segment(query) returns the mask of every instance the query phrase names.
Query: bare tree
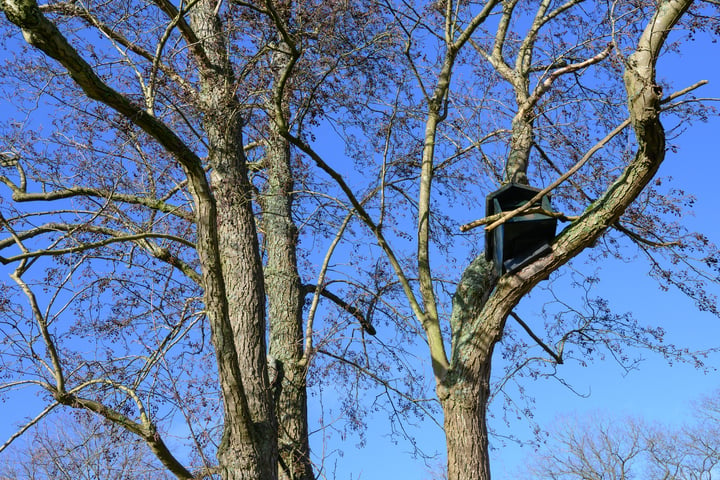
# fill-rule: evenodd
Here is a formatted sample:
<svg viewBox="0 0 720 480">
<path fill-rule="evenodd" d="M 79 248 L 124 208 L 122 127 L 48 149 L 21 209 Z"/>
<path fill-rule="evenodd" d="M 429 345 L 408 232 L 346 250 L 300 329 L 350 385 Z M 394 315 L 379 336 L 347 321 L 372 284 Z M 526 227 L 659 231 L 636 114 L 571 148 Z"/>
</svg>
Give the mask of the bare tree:
<svg viewBox="0 0 720 480">
<path fill-rule="evenodd" d="M 540 450 L 528 469 L 528 478 L 553 479 L 619 479 L 642 478 L 662 480 L 681 479 L 708 480 L 717 474 L 720 463 L 720 440 L 717 420 L 712 413 L 717 407 L 717 397 L 709 397 L 695 411 L 698 421 L 681 426 L 653 424 L 633 418 L 618 418 L 610 413 L 597 414 L 581 419 L 565 419 L 551 435 L 550 439 Z"/>
<path fill-rule="evenodd" d="M 563 422 L 548 443 L 552 452 L 551 456 L 540 459 L 538 467 L 532 469 L 531 478 L 564 478 L 611 479 L 615 480 L 635 478 L 637 465 L 641 463 L 645 448 L 644 441 L 647 427 L 633 419 L 624 419 L 616 421 L 598 416 L 586 420 L 586 424 L 582 426 L 571 421 Z M 587 431 L 582 429 L 588 427 Z"/>
<path fill-rule="evenodd" d="M 162 479 L 173 478 L 170 474 L 150 453 L 140 439 L 125 430 L 92 417 L 87 413 L 78 413 L 73 422 L 61 423 L 57 418 L 46 422 L 25 439 L 27 447 L 13 457 L 9 458 L 4 462 L 0 475 L 4 479 L 12 480 L 19 479 L 68 479 L 97 480 L 105 478 L 112 478 L 120 480 L 133 479 Z"/>
<path fill-rule="evenodd" d="M 66 125 L 48 138 L 46 152 L 33 151 L 32 140 L 22 147 L 11 132 L 5 140 L 22 154 L 14 175 L 1 177 L 17 203 L 56 202 L 50 209 L 26 215 L 13 207 L 3 213 L 4 248 L 16 248 L 2 263 L 15 265 L 12 278 L 30 306 L 8 310 L 8 358 L 21 358 L 8 372 L 7 388 L 38 386 L 51 397 L 47 408 L 17 433 L 21 433 L 59 404 L 92 411 L 142 437 L 166 468 L 181 479 L 218 473 L 224 478 L 277 478 L 304 478 L 312 477 L 307 440 L 305 377 L 311 351 L 304 351 L 302 307 L 310 290 L 303 287 L 297 269 L 297 213 L 291 211 L 297 178 L 293 173 L 287 141 L 275 132 L 292 100 L 297 123 L 314 121 L 315 97 L 325 94 L 313 77 L 329 77 L 344 61 L 330 63 L 286 94 L 288 65 L 296 63 L 292 42 L 343 26 L 335 7 L 316 12 L 274 3 L 223 6 L 221 2 L 158 2 L 126 4 L 3 2 L 7 31 L 19 28 L 42 56 L 18 65 L 9 82 L 21 90 L 27 81 L 50 81 L 52 87 L 23 90 L 30 98 L 58 97 L 58 120 Z M 169 411 L 183 419 L 201 464 L 191 470 L 169 450 L 158 427 Z M 47 274 L 48 296 L 38 297 L 26 271 L 44 257 L 62 259 Z M 224 420 L 218 436 L 218 425 L 200 420 L 217 412 L 205 396 L 218 378 Z M 217 370 L 207 377 L 201 361 L 191 367 L 183 362 L 204 360 L 211 338 Z M 298 21 L 304 28 L 290 36 L 287 24 Z M 89 336 L 96 340 L 95 348 L 73 338 Z M 342 9 L 351 24 L 359 9 Z M 82 276 L 86 281 L 82 288 L 70 288 Z M 265 341 L 268 322 L 271 328 L 269 351 Z M 60 323 L 68 336 L 53 334 Z M 268 377 L 268 352 L 273 375 Z M 34 319 L 27 327 L 26 313 Z"/>
<path fill-rule="evenodd" d="M 661 346 L 661 332 L 614 313 L 602 300 L 587 301 L 587 313 L 559 314 L 542 334 L 512 311 L 533 287 L 602 239 L 602 254 L 617 254 L 618 242 L 636 244 L 663 285 L 678 286 L 704 309 L 718 312 L 706 286 L 717 278 L 718 254 L 708 240 L 676 223 L 684 208 L 654 180 L 668 146 L 660 115 L 683 121 L 707 114 L 688 96 L 702 81 L 674 92 L 657 80 L 656 65 L 673 29 L 682 24 L 693 31 L 717 28 L 717 5 L 690 1 L 589 3 L 579 0 L 394 2 L 157 0 L 125 2 L 2 0 L 4 42 L 9 47 L 1 84 L 14 109 L 1 131 L 3 184 L 11 196 L 0 205 L 0 262 L 11 266 L 13 284 L 2 286 L 3 393 L 26 387 L 42 392 L 46 407 L 17 429 L 1 451 L 60 406 L 92 412 L 141 439 L 166 470 L 178 478 L 313 479 L 307 421 L 307 387 L 330 381 L 354 392 L 343 405 L 347 428 L 361 430 L 366 409 L 359 389 L 378 386 L 393 420 L 444 413 L 449 480 L 490 478 L 487 409 L 493 394 L 492 356 L 512 320 L 545 352 L 543 360 L 553 366 L 602 346 L 619 355 L 630 345 L 677 353 Z M 480 224 L 489 232 L 530 209 L 551 191 L 558 212 L 538 212 L 570 222 L 543 253 L 515 270 L 505 271 L 472 246 L 481 242 Z M 503 183 L 545 185 L 534 199 L 510 211 L 464 224 L 447 212 L 453 203 L 472 205 Z M 433 378 L 426 381 L 409 343 L 426 347 Z M 515 372 L 532 359 L 517 357 Z M 171 445 L 170 431 L 183 440 Z"/>
</svg>

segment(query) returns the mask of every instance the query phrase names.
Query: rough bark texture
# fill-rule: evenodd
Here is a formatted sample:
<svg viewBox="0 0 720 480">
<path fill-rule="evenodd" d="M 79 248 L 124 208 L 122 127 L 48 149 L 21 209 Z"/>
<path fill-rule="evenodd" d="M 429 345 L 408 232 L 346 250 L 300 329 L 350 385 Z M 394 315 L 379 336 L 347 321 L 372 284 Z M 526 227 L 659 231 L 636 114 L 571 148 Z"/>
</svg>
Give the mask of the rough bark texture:
<svg viewBox="0 0 720 480">
<path fill-rule="evenodd" d="M 261 201 L 267 263 L 263 269 L 252 201 L 253 192 L 244 155 L 242 114 L 235 90 L 237 81 L 228 57 L 227 33 L 217 13 L 223 5 L 215 0 L 192 2 L 190 30 L 177 8 L 164 0 L 155 2 L 181 29 L 197 68 L 203 136 L 207 146 L 207 162 L 160 119 L 105 83 L 48 19 L 43 16 L 35 0 L 0 0 L 0 8 L 28 42 L 59 63 L 88 97 L 113 109 L 147 133 L 182 165 L 193 201 L 196 229 L 196 244 L 204 288 L 205 312 L 211 326 L 224 408 L 224 434 L 217 454 L 223 479 L 263 480 L 312 478 L 308 444 L 302 318 L 303 292 L 297 270 L 296 248 L 297 230 L 292 218 L 293 173 L 290 162 L 288 118 L 283 109 L 284 88 L 294 57 L 284 55 L 283 46 L 277 47 L 274 66 L 277 75 L 268 113 L 275 117 L 268 130 L 265 162 L 267 185 Z M 655 81 L 655 63 L 667 34 L 689 6 L 692 0 L 663 0 L 639 41 L 636 52 L 627 59 L 625 78 L 631 122 L 637 136 L 638 154 L 606 192 L 554 241 L 551 253 L 511 275 L 495 278 L 492 267 L 481 254 L 466 270 L 453 299 L 451 357 L 446 357 L 430 262 L 431 240 L 431 192 L 436 165 L 435 148 L 438 127 L 445 119 L 455 55 L 499 2 L 491 0 L 460 35 L 451 25 L 452 2 L 447 2 L 446 42 L 448 50 L 428 112 L 424 142 L 418 212 L 418 280 L 423 307 L 415 300 L 414 290 L 384 238 L 381 230 L 350 193 L 351 203 L 386 252 L 427 335 L 437 383 L 437 392 L 445 413 L 449 480 L 486 480 L 490 478 L 488 434 L 486 417 L 493 350 L 504 330 L 507 316 L 530 289 L 595 241 L 615 223 L 653 177 L 665 156 L 665 135 L 659 119 L 661 92 Z M 518 110 L 514 120 L 505 180 L 525 183 L 533 138 L 533 108 L 544 89 L 531 94 L 529 84 L 532 53 L 538 28 L 577 1 L 571 0 L 547 14 L 554 1 L 543 0 L 514 68 L 505 63 L 502 46 L 516 0 L 505 1 L 498 39 L 488 59 L 515 88 Z M 181 479 L 189 472 L 172 458 L 150 423 L 130 430 L 144 438 L 160 460 Z M 112 421 L 115 413 L 68 395 L 59 374 L 56 400 L 103 414 Z M 267 365 L 266 326 L 266 294 L 271 325 L 270 346 L 280 384 L 270 382 Z M 347 184 L 319 158 L 313 157 L 347 191 Z M 311 150 L 296 139 L 296 144 L 312 157 Z"/>
<path fill-rule="evenodd" d="M 288 43 L 290 37 L 279 35 L 274 45 L 271 63 L 273 72 L 271 93 L 265 106 L 269 119 L 267 135 L 263 143 L 265 153 L 262 161 L 266 182 L 260 200 L 262 211 L 261 219 L 264 236 L 264 246 L 267 259 L 264 271 L 269 307 L 270 337 L 270 363 L 274 365 L 273 392 L 278 428 L 278 474 L 280 479 L 309 480 L 313 478 L 308 437 L 306 380 L 307 364 L 304 354 L 303 307 L 306 293 L 302 286 L 297 263 L 298 229 L 293 218 L 293 197 L 295 189 L 295 178 L 291 163 L 290 143 L 286 137 L 291 115 L 289 105 L 287 83 L 300 52 Z M 292 9 L 277 11 L 276 23 L 285 31 L 287 23 L 291 22 Z"/>
<path fill-rule="evenodd" d="M 472 322 L 480 313 L 497 280 L 492 262 L 485 261 L 484 255 L 480 255 L 466 269 L 454 295 L 451 322 L 453 332 L 452 341 L 452 362 L 447 374 L 436 390 L 443 407 L 448 456 L 448 479 L 489 479 L 488 433 L 485 413 L 488 406 L 492 351 L 501 331 L 502 325 L 494 332 L 486 332 L 484 337 L 478 336 L 472 328 Z M 489 338 L 494 341 L 482 342 Z"/>
<path fill-rule="evenodd" d="M 233 435 L 233 431 L 226 428 L 218 455 L 224 479 L 277 479 L 277 429 L 266 363 L 267 349 L 265 343 L 265 296 L 263 275 L 252 203 L 252 187 L 249 181 L 243 147 L 241 110 L 234 95 L 234 76 L 226 54 L 222 28 L 214 10 L 214 2 L 202 0 L 193 11 L 192 20 L 194 30 L 203 40 L 203 45 L 211 65 L 201 70 L 201 99 L 204 110 L 204 124 L 210 146 L 209 161 L 212 168 L 211 179 L 216 203 L 217 249 L 220 257 L 225 290 L 226 313 L 232 330 L 230 339 L 221 340 L 234 345 L 234 353 L 227 350 L 222 354 L 236 356 L 240 374 L 240 388 L 244 393 L 247 405 L 239 405 L 225 396 L 226 425 L 244 421 L 250 423 L 249 437 Z M 229 331 L 213 332 L 216 344 L 220 342 L 219 335 L 228 335 Z"/>
<path fill-rule="evenodd" d="M 212 2 L 200 1 L 194 12 L 195 28 L 200 32 L 207 57 L 200 60 L 202 95 L 208 115 L 205 120 L 210 148 L 210 160 L 215 174 L 212 192 L 199 157 L 163 123 L 103 82 L 67 41 L 56 27 L 44 17 L 34 0 L 3 1 L 0 5 L 10 21 L 20 27 L 26 40 L 60 63 L 88 97 L 101 102 L 130 119 L 173 155 L 183 167 L 194 202 L 198 256 L 202 268 L 206 312 L 212 328 L 225 414 L 224 434 L 218 455 L 223 479 L 275 479 L 277 464 L 275 419 L 268 391 L 264 338 L 264 294 L 261 267 L 249 194 L 250 188 L 243 159 L 239 112 L 233 99 L 231 72 L 227 62 L 220 26 Z"/>
<path fill-rule="evenodd" d="M 510 144 L 510 151 L 506 164 L 506 168 L 504 181 L 524 184 L 528 184 L 527 171 L 529 163 L 530 153 L 533 141 L 533 123 L 531 119 L 526 117 L 523 113 L 519 113 L 513 121 L 512 128 L 512 134 Z"/>
<path fill-rule="evenodd" d="M 313 478 L 309 454 L 307 415 L 306 368 L 301 362 L 303 355 L 303 328 L 302 311 L 304 296 L 298 271 L 296 254 L 297 228 L 292 218 L 292 195 L 294 183 L 290 163 L 290 152 L 288 142 L 272 127 L 266 148 L 265 163 L 268 183 L 262 197 L 264 234 L 267 263 L 265 267 L 265 278 L 269 304 L 270 340 L 270 360 L 278 362 L 279 368 L 274 394 L 278 421 L 278 446 L 280 458 L 279 479 L 309 480 Z"/>
<path fill-rule="evenodd" d="M 473 480 L 490 478 L 490 466 L 488 452 L 488 431 L 485 413 L 488 402 L 488 392 L 489 368 L 485 368 L 481 375 L 486 377 L 482 380 L 466 383 L 456 384 L 449 390 L 447 399 L 442 402 L 444 413 L 444 428 L 447 433 L 447 449 L 448 453 L 447 466 L 449 479 L 456 479 Z M 489 363 L 485 363 L 485 367 L 489 367 Z M 454 432 L 464 432 L 459 434 Z"/>
</svg>

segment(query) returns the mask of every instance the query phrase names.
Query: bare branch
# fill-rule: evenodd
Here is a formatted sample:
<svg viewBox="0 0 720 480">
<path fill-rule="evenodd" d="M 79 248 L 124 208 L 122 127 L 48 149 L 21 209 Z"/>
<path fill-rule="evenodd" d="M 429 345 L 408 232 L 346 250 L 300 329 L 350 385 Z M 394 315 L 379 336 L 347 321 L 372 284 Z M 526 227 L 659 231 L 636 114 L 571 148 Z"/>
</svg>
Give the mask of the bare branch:
<svg viewBox="0 0 720 480">
<path fill-rule="evenodd" d="M 115 202 L 131 204 L 144 206 L 157 211 L 170 214 L 191 222 L 195 220 L 192 213 L 181 207 L 168 203 L 164 200 L 151 198 L 128 194 L 124 194 L 102 189 L 78 186 L 65 189 L 46 192 L 33 192 L 29 193 L 14 185 L 9 184 L 13 191 L 13 200 L 20 202 L 35 202 L 50 201 L 66 199 L 77 197 L 88 197 L 99 198 Z"/>
<path fill-rule="evenodd" d="M 525 104 L 521 108 L 527 111 L 535 105 L 543 94 L 547 92 L 551 87 L 554 81 L 561 76 L 570 73 L 586 68 L 591 65 L 598 63 L 605 59 L 611 52 L 613 48 L 613 44 L 609 43 L 605 49 L 596 55 L 584 61 L 568 65 L 553 71 L 548 77 L 537 85 L 532 95 L 527 100 Z"/>
<path fill-rule="evenodd" d="M 309 145 L 299 138 L 294 136 L 287 131 L 283 134 L 296 146 L 305 153 L 324 171 L 336 182 L 350 201 L 358 217 L 365 223 L 375 236 L 379 245 L 383 250 L 387 256 L 400 282 L 404 292 L 414 312 L 419 319 L 423 319 L 425 315 L 416 298 L 412 288 L 397 257 L 387 241 L 381 229 L 372 219 L 340 174 L 327 164 L 317 152 Z"/>
<path fill-rule="evenodd" d="M 39 7 L 41 12 L 55 13 L 68 17 L 78 18 L 84 21 L 89 25 L 94 27 L 108 38 L 142 58 L 148 61 L 155 63 L 156 58 L 153 54 L 139 46 L 137 43 L 129 40 L 110 26 L 102 22 L 86 9 L 74 2 L 61 2 L 53 4 L 46 4 Z M 154 67 L 162 71 L 166 75 L 178 84 L 182 86 L 185 92 L 191 95 L 195 93 L 195 89 L 183 78 L 175 71 L 163 63 L 159 62 Z"/>
<path fill-rule="evenodd" d="M 562 356 L 553 350 L 537 336 L 527 324 L 513 311 L 511 311 L 510 314 L 534 341 L 547 353 L 554 359 L 557 364 L 563 364 L 563 360 Z"/>
<path fill-rule="evenodd" d="M 602 148 L 630 124 L 630 119 L 627 119 L 614 129 L 594 146 L 572 167 L 547 187 L 543 189 L 525 204 L 511 211 L 505 212 L 489 217 L 477 220 L 461 226 L 460 230 L 464 232 L 481 225 L 490 224 L 484 229 L 489 232 L 511 218 L 529 210 L 536 203 L 579 170 L 591 159 L 594 154 Z M 670 102 L 676 98 L 704 85 L 708 83 L 705 79 L 686 88 L 672 94 L 661 101 L 662 104 Z M 565 217 L 569 219 L 576 219 L 573 217 Z M 560 218 L 565 216 L 560 214 Z"/>
<path fill-rule="evenodd" d="M 103 247 L 111 244 L 129 242 L 139 243 L 142 241 L 150 239 L 164 239 L 176 241 L 187 246 L 193 246 L 192 242 L 173 235 L 148 232 L 149 233 L 128 234 L 107 229 L 83 225 L 79 227 L 60 224 L 53 224 L 55 228 L 51 229 L 44 227 L 34 230 L 28 235 L 25 238 L 49 231 L 59 231 L 66 230 L 72 232 L 80 230 L 100 232 L 106 234 L 112 233 L 115 236 L 94 242 L 83 243 L 70 247 L 54 249 L 44 249 L 33 251 L 29 251 L 10 257 L 0 257 L 0 263 L 7 264 L 32 258 L 44 256 L 59 256 L 71 253 L 76 253 Z M 161 256 L 166 257 L 169 263 L 172 260 L 177 262 L 165 254 L 159 254 L 158 259 Z"/>
<path fill-rule="evenodd" d="M 189 12 L 187 7 L 182 13 L 168 0 L 152 0 L 168 17 L 172 22 L 176 22 L 179 29 L 182 33 L 187 43 L 197 60 L 205 67 L 210 67 L 212 62 L 208 59 L 207 52 L 202 48 L 202 44 L 193 30 L 183 17 Z"/>
<path fill-rule="evenodd" d="M 547 187 L 543 189 L 530 200 L 522 206 L 510 211 L 501 213 L 499 218 L 490 223 L 481 219 L 462 226 L 460 231 L 467 231 L 477 226 L 489 223 L 485 230 L 490 231 L 511 218 L 530 209 L 536 203 L 579 170 L 591 159 L 594 154 L 606 145 L 606 144 L 631 124 L 628 118 L 614 129 L 594 146 L 574 165 L 556 180 Z"/>
<path fill-rule="evenodd" d="M 419 406 L 438 427 L 442 428 L 441 423 L 436 420 L 430 411 L 429 411 L 422 406 L 422 402 L 433 401 L 431 400 L 421 400 L 410 397 L 405 393 L 392 386 L 390 382 L 378 376 L 376 373 L 369 369 L 364 367 L 356 362 L 334 354 L 324 349 L 319 349 L 318 353 L 328 356 L 351 366 L 383 386 L 383 387 L 408 401 Z"/>
<path fill-rule="evenodd" d="M 653 241 L 643 237 L 635 232 L 624 226 L 619 222 L 617 222 L 612 226 L 616 229 L 626 235 L 634 241 L 640 243 L 649 247 L 657 248 L 661 248 L 673 246 L 681 246 L 682 242 L 678 240 L 669 242 L 661 242 Z"/>
<path fill-rule="evenodd" d="M 25 37 L 30 44 L 42 50 L 45 54 L 61 63 L 73 79 L 89 98 L 105 104 L 130 119 L 172 153 L 184 168 L 195 193 L 200 194 L 209 190 L 200 159 L 168 126 L 139 107 L 131 100 L 116 91 L 104 82 L 70 44 L 54 24 L 47 20 L 40 10 L 35 0 L 28 0 L 23 2 L 9 1 L 3 3 L 3 10 L 8 19 L 23 30 Z M 165 0 L 157 0 L 161 3 L 167 4 L 172 8 Z"/>
<path fill-rule="evenodd" d="M 355 317 L 366 332 L 371 335 L 376 335 L 376 331 L 365 314 L 360 310 L 339 297 L 325 288 L 320 289 L 320 294 L 330 300 L 338 306 Z M 319 288 L 315 285 L 305 285 L 304 288 L 307 293 L 316 292 Z"/>
<path fill-rule="evenodd" d="M 87 382 L 68 392 L 60 390 L 53 392 L 58 403 L 76 408 L 82 408 L 93 412 L 135 434 L 143 439 L 166 468 L 181 480 L 192 480 L 193 476 L 175 457 L 169 450 L 162 438 L 148 418 L 142 403 L 135 392 L 121 385 L 111 381 L 99 379 Z M 123 414 L 96 401 L 80 397 L 75 393 L 95 383 L 106 384 L 118 389 L 129 395 L 133 399 L 140 410 L 142 424 L 135 422 Z"/>
<path fill-rule="evenodd" d="M 326 253 L 321 266 L 316 286 L 314 288 L 314 293 L 311 305 L 307 316 L 305 336 L 305 346 L 302 359 L 304 365 L 308 364 L 312 355 L 312 347 L 313 327 L 315 316 L 319 303 L 319 297 L 324 288 L 325 278 L 330 261 L 336 247 L 339 243 L 350 221 L 354 215 L 354 211 L 347 214 Z"/>
<path fill-rule="evenodd" d="M 8 447 L 17 439 L 23 435 L 26 431 L 35 425 L 51 412 L 51 411 L 60 404 L 57 401 L 48 406 L 32 419 L 23 425 L 20 429 L 13 433 L 7 441 L 0 446 L 0 452 L 4 451 Z"/>
</svg>

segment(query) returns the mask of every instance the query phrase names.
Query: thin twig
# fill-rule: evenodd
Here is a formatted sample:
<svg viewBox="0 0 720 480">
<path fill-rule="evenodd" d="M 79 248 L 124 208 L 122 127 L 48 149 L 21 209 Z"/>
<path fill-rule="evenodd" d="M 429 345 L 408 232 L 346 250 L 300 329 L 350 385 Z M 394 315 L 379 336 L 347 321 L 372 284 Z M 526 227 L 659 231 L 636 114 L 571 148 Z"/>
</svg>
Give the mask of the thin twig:
<svg viewBox="0 0 720 480">
<path fill-rule="evenodd" d="M 21 436 L 30 428 L 39 422 L 43 418 L 53 409 L 59 405 L 57 401 L 48 406 L 34 418 L 24 425 L 9 438 L 4 444 L 0 445 L 0 453 L 4 450 L 15 440 Z"/>
<path fill-rule="evenodd" d="M 346 363 L 369 377 L 404 399 L 411 402 L 416 405 L 427 413 L 429 418 L 431 418 L 435 424 L 442 428 L 442 425 L 421 405 L 419 400 L 411 397 L 393 386 L 386 380 L 380 377 L 372 371 L 353 361 L 338 355 L 332 353 L 323 349 L 318 349 L 318 353 L 324 354 L 341 362 Z"/>
</svg>

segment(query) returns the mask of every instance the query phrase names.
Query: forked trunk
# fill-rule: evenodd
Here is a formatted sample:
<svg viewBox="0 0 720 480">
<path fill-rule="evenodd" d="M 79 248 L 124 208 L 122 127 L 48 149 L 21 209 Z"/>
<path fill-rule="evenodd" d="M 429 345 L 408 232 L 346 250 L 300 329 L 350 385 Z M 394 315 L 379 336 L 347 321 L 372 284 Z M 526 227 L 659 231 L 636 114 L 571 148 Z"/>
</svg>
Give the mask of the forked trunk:
<svg viewBox="0 0 720 480">
<path fill-rule="evenodd" d="M 216 254 L 220 264 L 222 278 L 216 291 L 209 291 L 206 284 L 206 302 L 211 300 L 221 307 L 213 314 L 222 320 L 217 322 L 223 329 L 213 328 L 213 342 L 217 351 L 219 365 L 226 363 L 237 369 L 230 375 L 220 375 L 225 411 L 225 427 L 222 441 L 218 448 L 218 459 L 223 480 L 277 480 L 277 425 L 267 370 L 266 323 L 266 304 L 263 271 L 252 201 L 254 188 L 250 182 L 244 153 L 242 109 L 234 93 L 235 77 L 228 57 L 225 33 L 214 0 L 200 0 L 191 11 L 191 25 L 201 40 L 207 59 L 200 71 L 200 99 L 203 109 L 203 125 L 209 146 L 207 160 L 211 170 L 211 180 L 216 209 L 214 218 L 216 230 Z"/>
<path fill-rule="evenodd" d="M 453 311 L 450 319 L 453 331 L 451 367 L 439 383 L 437 392 L 443 408 L 448 460 L 448 480 L 489 480 L 490 474 L 488 433 L 486 415 L 490 392 L 491 363 L 494 346 L 500 338 L 506 320 L 501 310 L 488 315 L 483 315 L 483 309 L 497 281 L 493 263 L 480 254 L 466 269 L 459 283 L 453 299 Z"/>
</svg>

